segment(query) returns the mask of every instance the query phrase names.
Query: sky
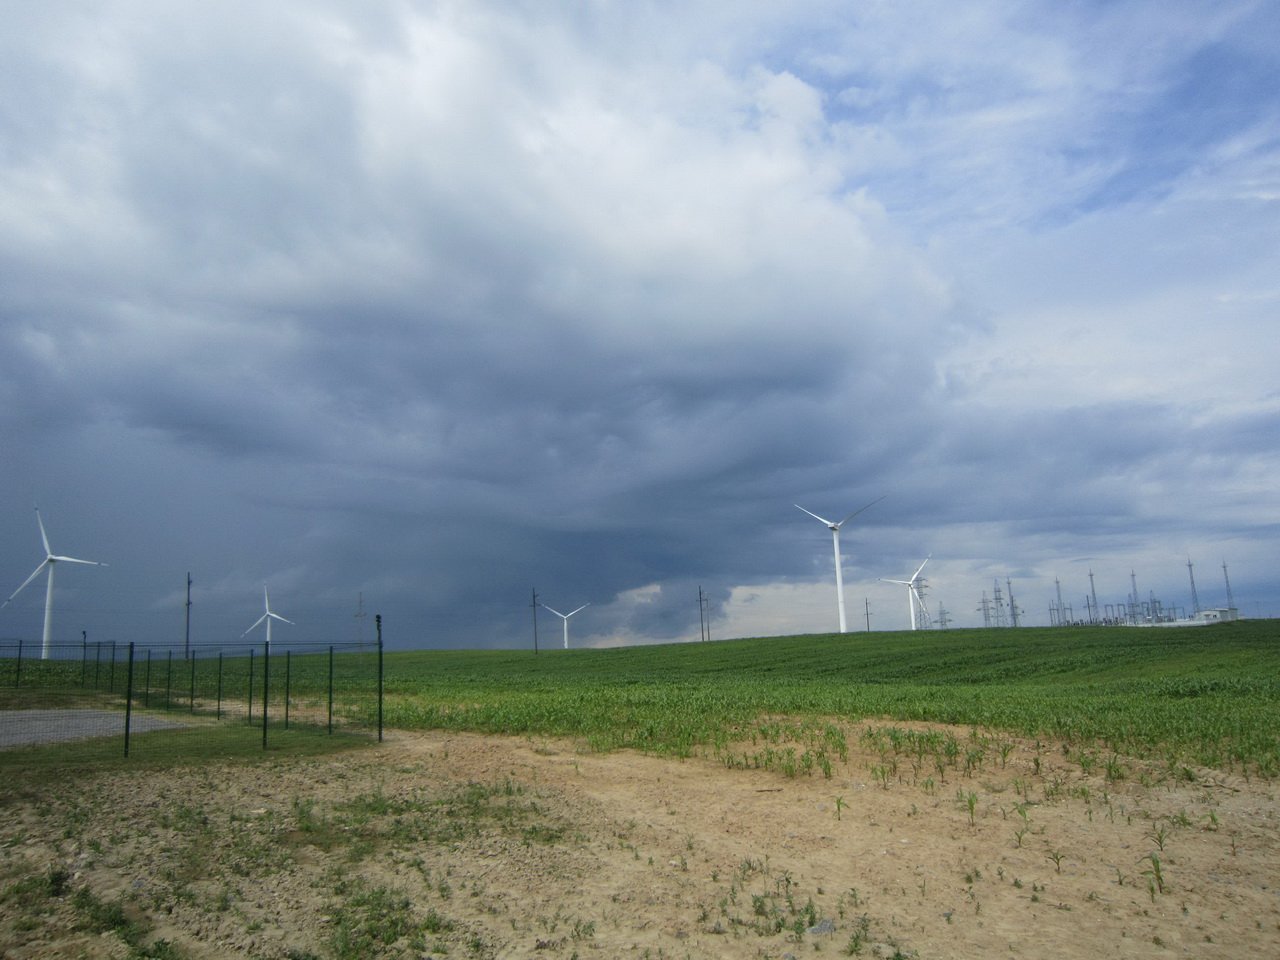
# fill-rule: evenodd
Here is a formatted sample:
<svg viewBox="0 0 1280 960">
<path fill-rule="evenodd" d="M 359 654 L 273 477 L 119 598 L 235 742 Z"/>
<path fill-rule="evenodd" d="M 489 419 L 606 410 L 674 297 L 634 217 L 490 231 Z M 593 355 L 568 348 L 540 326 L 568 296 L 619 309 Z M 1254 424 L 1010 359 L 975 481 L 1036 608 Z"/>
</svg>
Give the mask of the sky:
<svg viewBox="0 0 1280 960">
<path fill-rule="evenodd" d="M 837 616 L 831 532 L 794 505 L 834 521 L 878 499 L 841 530 L 849 630 L 909 628 L 905 579 L 928 556 L 926 603 L 954 627 L 983 625 L 982 598 L 1011 588 L 1026 624 L 1049 624 L 1059 588 L 1072 619 L 1085 618 L 1090 571 L 1100 606 L 1124 604 L 1131 589 L 1181 610 L 1225 605 L 1224 562 L 1242 615 L 1280 616 L 1280 337 L 1280 3 L 1270 0 L 1091 2 L 614 2 L 277 0 L 271 4 L 85 0 L 72 4 L 5 3 L 0 63 L 0 594 L 14 590 L 44 557 L 33 507 L 38 506 L 55 553 L 109 564 L 58 567 L 53 640 L 183 643 L 189 572 L 192 643 L 234 643 L 261 613 L 263 586 L 284 618 L 273 639 L 333 643 L 371 639 L 377 613 L 389 648 L 532 646 L 532 596 L 565 613 L 574 647 L 699 640 L 699 590 L 713 639 L 836 631 Z M 40 638 L 44 576 L 0 610 L 0 637 Z M 541 610 L 540 644 L 559 645 L 561 620 Z"/>
</svg>

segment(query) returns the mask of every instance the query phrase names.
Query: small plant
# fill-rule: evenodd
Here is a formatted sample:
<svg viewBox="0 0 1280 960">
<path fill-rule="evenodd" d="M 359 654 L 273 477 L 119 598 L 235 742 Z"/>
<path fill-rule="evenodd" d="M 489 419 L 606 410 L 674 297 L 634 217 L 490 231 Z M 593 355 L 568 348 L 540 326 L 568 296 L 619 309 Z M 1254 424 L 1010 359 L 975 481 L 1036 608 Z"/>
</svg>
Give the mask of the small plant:
<svg viewBox="0 0 1280 960">
<path fill-rule="evenodd" d="M 1047 858 L 1053 862 L 1055 866 L 1055 872 L 1060 874 L 1061 870 L 1061 862 L 1063 858 L 1063 855 L 1061 851 L 1054 849 L 1047 854 Z"/>
<path fill-rule="evenodd" d="M 1162 853 L 1165 848 L 1165 844 L 1169 836 L 1169 832 L 1163 823 L 1145 835 L 1153 841 Z"/>
<path fill-rule="evenodd" d="M 870 930 L 870 920 L 867 914 L 863 914 L 855 920 L 854 929 L 844 950 L 844 954 L 848 956 L 857 956 L 862 954 L 863 949 L 869 938 Z"/>
<path fill-rule="evenodd" d="M 1149 888 L 1162 894 L 1165 892 L 1165 883 L 1163 877 L 1161 861 L 1157 854 L 1153 853 L 1144 858 L 1150 865 L 1148 869 L 1143 871 L 1143 875 L 1148 877 Z M 1154 892 L 1152 897 L 1154 901 Z"/>
<path fill-rule="evenodd" d="M 837 821 L 841 820 L 841 813 L 846 803 L 843 796 L 837 795 L 835 798 L 835 806 Z"/>
</svg>

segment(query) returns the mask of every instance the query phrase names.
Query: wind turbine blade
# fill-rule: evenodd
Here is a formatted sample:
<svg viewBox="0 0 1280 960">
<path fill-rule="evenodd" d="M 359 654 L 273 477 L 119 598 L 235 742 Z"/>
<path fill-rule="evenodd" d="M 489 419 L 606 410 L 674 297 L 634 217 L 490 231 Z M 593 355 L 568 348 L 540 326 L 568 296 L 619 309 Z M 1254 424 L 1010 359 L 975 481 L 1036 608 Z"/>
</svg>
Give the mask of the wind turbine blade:
<svg viewBox="0 0 1280 960">
<path fill-rule="evenodd" d="M 265 614 L 252 624 L 252 626 L 242 633 L 242 637 L 247 635 L 255 629 L 268 618 L 268 614 Z"/>
<path fill-rule="evenodd" d="M 4 601 L 0 606 L 6 605 L 10 602 L 28 585 L 41 573 L 50 562 L 48 558 L 41 562 L 33 572 L 13 593 L 9 598 Z"/>
<path fill-rule="evenodd" d="M 539 605 L 551 612 L 563 618 L 567 616 L 561 613 L 553 608 L 552 608 L 544 603 L 539 602 Z"/>
<path fill-rule="evenodd" d="M 792 504 L 803 512 L 820 521 L 828 526 L 832 525 L 830 521 L 804 508 L 797 504 Z"/>
<path fill-rule="evenodd" d="M 103 562 L 91 561 L 65 556 L 51 556 L 47 557 L 49 561 L 77 563 L 80 564 L 91 565 L 108 566 Z"/>
<path fill-rule="evenodd" d="M 886 582 L 904 585 L 911 586 L 911 582 L 896 579 L 884 578 L 879 578 L 880 582 Z"/>
<path fill-rule="evenodd" d="M 46 556 L 51 556 L 51 550 L 47 536 L 38 507 L 38 505 L 35 510 L 43 544 Z"/>
<path fill-rule="evenodd" d="M 264 615 L 264 619 L 267 617 L 286 623 L 293 625 L 297 625 L 292 621 L 272 612 Z"/>
<path fill-rule="evenodd" d="M 887 495 L 884 495 L 851 513 L 839 522 L 836 526 L 841 526 L 849 520 L 863 512 L 886 498 Z"/>
<path fill-rule="evenodd" d="M 914 582 L 927 563 L 931 557 L 931 555 L 925 559 L 917 569 L 913 575 L 910 581 Z"/>
<path fill-rule="evenodd" d="M 584 609 L 591 604 L 587 603 L 572 611 L 568 614 L 564 615 L 566 619 L 572 616 L 583 609 Z"/>
</svg>

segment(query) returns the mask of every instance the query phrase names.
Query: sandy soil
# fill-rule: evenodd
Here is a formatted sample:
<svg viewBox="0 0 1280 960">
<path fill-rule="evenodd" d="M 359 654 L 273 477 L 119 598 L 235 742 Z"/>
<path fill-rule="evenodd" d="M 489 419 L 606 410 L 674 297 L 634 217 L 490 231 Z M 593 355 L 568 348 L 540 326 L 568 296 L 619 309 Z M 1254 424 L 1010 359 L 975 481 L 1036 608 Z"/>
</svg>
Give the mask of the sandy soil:
<svg viewBox="0 0 1280 960">
<path fill-rule="evenodd" d="M 144 784 L 113 774 L 56 794 L 8 801 L 0 831 L 0 889 L 38 871 L 60 868 L 102 902 L 122 902 L 130 915 L 191 958 L 356 956 L 753 958 L 828 955 L 947 957 L 1280 957 L 1280 843 L 1275 785 L 1217 771 L 1162 771 L 1125 760 L 1123 779 L 1108 781 L 1096 765 L 1087 773 L 1058 746 L 1011 740 L 1007 758 L 992 756 L 969 776 L 892 764 L 863 737 L 861 724 L 847 727 L 849 754 L 827 777 L 728 767 L 712 759 L 669 760 L 627 753 L 590 754 L 564 742 L 437 733 L 392 735 L 381 747 L 316 760 L 281 757 L 268 766 L 220 766 L 150 775 Z M 0 898 L 0 957 L 127 956 L 118 935 L 88 927 L 68 896 L 34 916 Z"/>
</svg>

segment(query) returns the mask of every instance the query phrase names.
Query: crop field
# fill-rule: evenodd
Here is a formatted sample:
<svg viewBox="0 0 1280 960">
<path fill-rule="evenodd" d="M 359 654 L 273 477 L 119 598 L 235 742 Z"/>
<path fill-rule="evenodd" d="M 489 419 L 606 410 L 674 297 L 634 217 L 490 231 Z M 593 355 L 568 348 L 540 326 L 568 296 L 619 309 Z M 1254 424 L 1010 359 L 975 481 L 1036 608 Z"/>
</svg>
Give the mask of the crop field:
<svg viewBox="0 0 1280 960">
<path fill-rule="evenodd" d="M 142 750 L 127 759 L 90 741 L 0 752 L 0 957 L 314 960 L 635 957 L 639 960 L 777 960 L 811 954 L 884 958 L 1262 956 L 1280 953 L 1280 905 L 1273 888 L 1280 861 L 1278 624 L 1256 621 L 1183 629 L 1071 628 L 805 636 L 607 650 L 423 651 L 385 654 L 387 742 L 296 728 L 265 750 L 229 729 L 189 754 Z M 305 701 L 323 689 L 328 665 L 295 659 L 292 693 Z"/>
<path fill-rule="evenodd" d="M 388 655 L 386 723 L 406 729 L 448 729 L 576 737 L 598 751 L 626 747 L 676 756 L 723 754 L 773 717 L 822 719 L 877 717 L 963 725 L 1054 739 L 1160 761 L 1215 766 L 1273 777 L 1280 772 L 1280 621 L 1260 620 L 1193 628 L 1062 628 L 822 635 L 600 650 L 421 652 Z"/>
</svg>

